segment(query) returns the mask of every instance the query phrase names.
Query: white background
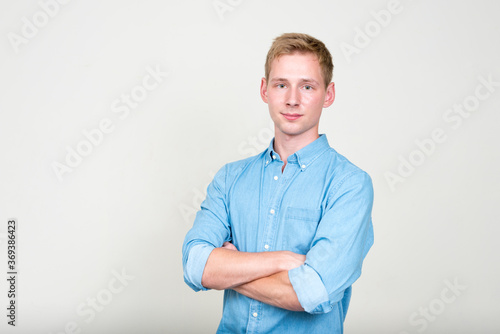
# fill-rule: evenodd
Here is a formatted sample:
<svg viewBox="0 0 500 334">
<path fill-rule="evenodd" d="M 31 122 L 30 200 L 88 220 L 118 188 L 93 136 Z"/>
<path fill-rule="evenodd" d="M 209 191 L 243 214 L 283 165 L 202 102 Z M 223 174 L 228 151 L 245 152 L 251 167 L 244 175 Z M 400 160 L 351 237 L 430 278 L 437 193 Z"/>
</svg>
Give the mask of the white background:
<svg viewBox="0 0 500 334">
<path fill-rule="evenodd" d="M 65 333 L 65 326 L 76 326 L 81 333 L 214 333 L 221 316 L 222 292 L 193 293 L 182 281 L 181 246 L 213 174 L 226 162 L 244 158 L 265 149 L 271 138 L 267 107 L 260 99 L 258 91 L 267 51 L 273 38 L 285 32 L 306 32 L 324 41 L 334 56 L 337 100 L 324 112 L 319 132 L 326 133 L 332 146 L 372 176 L 376 195 L 374 210 L 375 244 L 366 259 L 362 276 L 354 285 L 353 296 L 346 322 L 346 333 L 490 333 L 499 332 L 498 309 L 500 272 L 498 261 L 500 178 L 499 122 L 500 86 L 478 88 L 484 97 L 460 124 L 442 118 L 452 106 L 472 102 L 481 77 L 500 82 L 498 1 L 449 1 L 401 0 L 389 23 L 381 27 L 372 15 L 388 8 L 388 1 L 223 1 L 232 9 L 218 13 L 212 0 L 182 1 L 69 1 L 44 23 L 38 1 L 0 1 L 0 261 L 6 273 L 6 245 L 7 219 L 18 218 L 18 265 L 17 328 L 6 325 L 7 281 L 0 279 L 1 333 Z M 148 70 L 158 68 L 170 74 L 126 116 L 113 112 L 111 103 L 140 86 Z M 58 179 L 53 165 L 66 163 L 67 150 L 85 149 L 84 131 L 97 130 L 102 119 L 109 119 L 114 129 L 91 147 L 80 163 Z M 388 172 L 396 174 L 403 158 L 419 163 L 391 187 L 386 178 Z M 441 129 L 446 139 L 421 153 L 415 141 L 426 141 L 436 129 Z M 32 23 L 36 17 L 40 28 L 16 47 L 12 36 L 23 38 L 24 17 Z M 113 278 L 122 271 L 130 277 L 123 285 Z M 446 283 L 457 282 L 463 289 L 453 294 Z M 359 31 L 367 29 L 371 36 L 362 43 Z M 348 44 L 358 49 L 351 55 L 341 50 Z M 91 300 L 96 298 L 98 311 L 91 311 Z"/>
</svg>

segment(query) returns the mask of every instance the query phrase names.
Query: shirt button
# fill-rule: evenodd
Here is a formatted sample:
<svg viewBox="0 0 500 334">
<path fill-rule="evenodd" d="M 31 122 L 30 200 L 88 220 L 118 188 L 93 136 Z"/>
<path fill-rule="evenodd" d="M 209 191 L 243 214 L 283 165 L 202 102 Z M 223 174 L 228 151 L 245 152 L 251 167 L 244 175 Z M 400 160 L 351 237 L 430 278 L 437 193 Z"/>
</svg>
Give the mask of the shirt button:
<svg viewBox="0 0 500 334">
<path fill-rule="evenodd" d="M 278 176 L 274 176 L 274 180 L 278 180 Z"/>
<path fill-rule="evenodd" d="M 253 317 L 257 317 L 258 315 L 259 314 L 255 312 L 251 315 L 253 315 Z"/>
<path fill-rule="evenodd" d="M 266 250 L 269 249 L 269 245 L 266 244 L 264 247 Z"/>
<path fill-rule="evenodd" d="M 306 168 L 306 165 L 302 165 L 301 168 Z"/>
<path fill-rule="evenodd" d="M 273 159 L 277 159 L 277 156 L 275 155 L 273 155 Z"/>
<path fill-rule="evenodd" d="M 273 210 L 272 208 L 270 211 L 271 214 L 274 214 L 275 212 L 274 208 Z"/>
</svg>

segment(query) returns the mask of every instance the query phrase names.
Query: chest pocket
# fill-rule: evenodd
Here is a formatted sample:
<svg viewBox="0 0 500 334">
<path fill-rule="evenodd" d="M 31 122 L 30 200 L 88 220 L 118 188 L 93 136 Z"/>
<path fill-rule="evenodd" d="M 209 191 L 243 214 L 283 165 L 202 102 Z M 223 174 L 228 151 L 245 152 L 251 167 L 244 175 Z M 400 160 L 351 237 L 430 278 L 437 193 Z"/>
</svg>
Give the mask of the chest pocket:
<svg viewBox="0 0 500 334">
<path fill-rule="evenodd" d="M 309 250 L 313 239 L 315 235 L 318 224 L 321 218 L 321 210 L 308 209 L 293 207 L 287 207 L 283 224 L 283 249 L 286 250 L 301 254 L 306 254 Z"/>
</svg>

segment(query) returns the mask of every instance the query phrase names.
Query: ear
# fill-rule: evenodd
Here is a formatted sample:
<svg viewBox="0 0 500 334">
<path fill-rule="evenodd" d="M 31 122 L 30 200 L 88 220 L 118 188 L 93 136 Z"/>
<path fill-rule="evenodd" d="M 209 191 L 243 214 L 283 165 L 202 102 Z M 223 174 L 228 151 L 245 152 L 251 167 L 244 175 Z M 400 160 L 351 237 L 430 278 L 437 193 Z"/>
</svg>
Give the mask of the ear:
<svg viewBox="0 0 500 334">
<path fill-rule="evenodd" d="M 326 91 L 325 99 L 324 103 L 323 108 L 327 108 L 327 107 L 331 106 L 334 101 L 335 97 L 335 86 L 334 82 L 332 82 L 327 86 Z"/>
<path fill-rule="evenodd" d="M 265 78 L 263 77 L 261 80 L 260 94 L 262 99 L 265 103 L 268 103 L 267 90 L 267 82 Z"/>
</svg>

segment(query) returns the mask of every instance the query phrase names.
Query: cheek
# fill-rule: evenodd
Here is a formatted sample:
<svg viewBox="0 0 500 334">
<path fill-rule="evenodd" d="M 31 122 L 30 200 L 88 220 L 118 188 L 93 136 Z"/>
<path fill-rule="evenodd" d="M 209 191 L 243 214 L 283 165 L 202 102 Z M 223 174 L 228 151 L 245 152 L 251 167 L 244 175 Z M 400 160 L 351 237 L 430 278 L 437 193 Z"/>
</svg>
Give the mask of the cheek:
<svg viewBox="0 0 500 334">
<path fill-rule="evenodd" d="M 322 107 L 323 103 L 323 101 L 320 96 L 312 95 L 307 95 L 305 94 L 302 98 L 302 103 L 305 105 L 312 107 Z"/>
<path fill-rule="evenodd" d="M 270 105 L 275 104 L 275 102 L 277 98 L 276 94 L 272 93 L 273 92 L 268 91 L 267 96 L 267 103 Z"/>
<path fill-rule="evenodd" d="M 282 98 L 281 97 L 277 95 L 273 95 L 273 96 L 268 98 L 268 104 L 270 109 L 276 109 L 280 108 L 283 104 L 284 103 Z"/>
</svg>

